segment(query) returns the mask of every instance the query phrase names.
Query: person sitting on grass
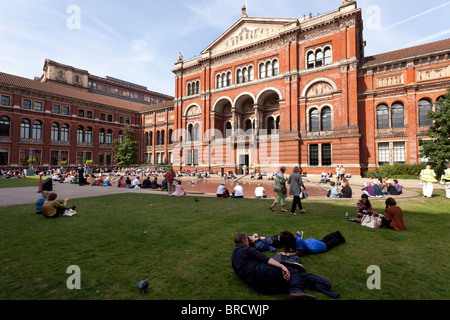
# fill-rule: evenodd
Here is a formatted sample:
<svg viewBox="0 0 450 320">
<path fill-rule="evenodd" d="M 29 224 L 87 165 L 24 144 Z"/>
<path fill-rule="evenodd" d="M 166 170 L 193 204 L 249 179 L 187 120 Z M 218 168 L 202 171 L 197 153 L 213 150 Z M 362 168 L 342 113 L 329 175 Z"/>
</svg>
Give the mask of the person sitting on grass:
<svg viewBox="0 0 450 320">
<path fill-rule="evenodd" d="M 237 183 L 236 181 L 236 185 L 233 192 L 232 193 L 232 198 L 244 198 L 244 192 L 243 188 L 238 181 Z"/>
<path fill-rule="evenodd" d="M 382 226 L 399 231 L 405 230 L 406 228 L 403 216 L 403 213 L 400 207 L 398 207 L 396 201 L 392 198 L 388 198 L 385 202 L 386 207 L 385 212 L 387 216 L 380 214 L 379 217 L 381 217 L 382 221 Z"/>
<path fill-rule="evenodd" d="M 183 187 L 180 180 L 174 180 L 175 186 L 175 191 L 170 195 L 173 196 L 186 196 L 186 192 Z"/>
<path fill-rule="evenodd" d="M 234 236 L 235 246 L 232 255 L 232 267 L 236 274 L 250 287 L 263 294 L 268 294 L 289 293 L 289 300 L 296 300 L 305 299 L 312 300 L 316 300 L 315 296 L 304 293 L 301 279 L 298 270 L 285 266 L 279 262 L 261 253 L 257 250 L 250 246 L 247 234 L 239 232 Z"/>
<path fill-rule="evenodd" d="M 362 218 L 365 214 L 377 216 L 378 214 L 374 211 L 370 202 L 367 195 L 362 193 L 360 201 L 357 202 L 357 216 L 358 218 Z"/>
<path fill-rule="evenodd" d="M 57 194 L 53 192 L 49 193 L 47 201 L 44 202 L 43 210 L 42 212 L 44 217 L 49 218 L 54 218 L 61 217 L 64 213 L 67 208 L 67 202 L 69 199 L 65 199 L 64 203 L 58 202 L 57 199 Z M 72 206 L 70 209 L 74 210 L 77 206 Z"/>
<path fill-rule="evenodd" d="M 331 233 L 326 236 L 321 240 L 317 240 L 313 238 L 309 238 L 303 241 L 303 232 L 300 233 L 300 235 L 294 235 L 288 231 L 282 231 L 279 238 L 284 250 L 284 255 L 302 255 L 302 253 L 321 253 L 326 252 L 338 245 L 342 243 L 345 243 L 345 239 L 339 231 Z M 295 251 L 292 253 L 289 252 L 291 248 Z"/>
<path fill-rule="evenodd" d="M 338 187 L 334 184 L 336 183 L 332 181 L 330 183 L 330 198 L 335 199 L 339 199 L 343 197 L 342 193 L 339 193 Z"/>
<path fill-rule="evenodd" d="M 41 195 L 37 200 L 35 204 L 36 208 L 36 214 L 38 214 L 42 215 L 43 208 L 45 201 L 47 201 L 48 196 L 49 192 L 47 191 L 43 191 L 41 194 Z"/>
</svg>

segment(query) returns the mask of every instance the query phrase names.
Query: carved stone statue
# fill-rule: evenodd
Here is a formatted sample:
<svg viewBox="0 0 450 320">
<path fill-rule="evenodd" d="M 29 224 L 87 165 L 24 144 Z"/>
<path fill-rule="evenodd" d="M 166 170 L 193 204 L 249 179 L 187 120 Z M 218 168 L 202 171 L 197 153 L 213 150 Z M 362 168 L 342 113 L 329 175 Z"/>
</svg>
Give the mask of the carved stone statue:
<svg viewBox="0 0 450 320">
<path fill-rule="evenodd" d="M 182 54 L 180 53 L 182 52 L 180 52 L 177 59 L 177 63 L 183 62 L 183 58 L 184 59 Z"/>
<path fill-rule="evenodd" d="M 247 10 L 245 5 L 243 5 L 242 10 L 242 17 L 247 17 Z"/>
</svg>

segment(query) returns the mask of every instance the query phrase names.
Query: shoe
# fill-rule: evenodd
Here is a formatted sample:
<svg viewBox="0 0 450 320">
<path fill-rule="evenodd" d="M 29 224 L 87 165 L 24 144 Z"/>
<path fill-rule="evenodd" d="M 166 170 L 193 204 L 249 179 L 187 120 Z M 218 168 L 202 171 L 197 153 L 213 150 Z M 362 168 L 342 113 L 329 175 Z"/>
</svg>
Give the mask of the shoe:
<svg viewBox="0 0 450 320">
<path fill-rule="evenodd" d="M 297 231 L 296 234 L 296 235 L 302 239 L 303 239 L 303 231 L 299 232 L 301 231 Z"/>
<path fill-rule="evenodd" d="M 290 215 L 296 215 L 294 216 L 298 215 L 294 212 L 293 214 L 291 211 Z"/>
<path fill-rule="evenodd" d="M 300 210 L 300 213 L 305 213 L 307 211 L 304 210 Z"/>
<path fill-rule="evenodd" d="M 316 300 L 318 299 L 314 296 L 309 294 L 307 294 L 303 292 L 295 292 L 290 294 L 289 295 L 289 300 Z"/>
<path fill-rule="evenodd" d="M 272 211 L 274 211 L 272 207 L 270 205 L 269 209 Z"/>
<path fill-rule="evenodd" d="M 74 204 L 71 208 L 70 206 L 70 209 L 75 210 L 76 208 L 76 206 Z"/>
</svg>

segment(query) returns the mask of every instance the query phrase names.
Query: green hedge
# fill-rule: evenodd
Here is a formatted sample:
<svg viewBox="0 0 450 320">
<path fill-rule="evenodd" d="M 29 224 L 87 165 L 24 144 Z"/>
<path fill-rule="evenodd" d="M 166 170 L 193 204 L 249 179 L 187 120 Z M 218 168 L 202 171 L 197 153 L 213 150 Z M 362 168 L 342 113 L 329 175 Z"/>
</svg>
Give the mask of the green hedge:
<svg viewBox="0 0 450 320">
<path fill-rule="evenodd" d="M 362 177 L 368 178 L 372 176 L 375 178 L 382 178 L 387 177 L 393 179 L 419 179 L 420 171 L 426 168 L 427 163 L 415 164 L 407 164 L 397 163 L 393 165 L 386 164 L 371 171 L 366 171 L 362 173 Z M 445 168 L 442 164 L 438 166 L 432 167 L 433 168 L 437 176 L 438 181 L 441 175 Z"/>
</svg>

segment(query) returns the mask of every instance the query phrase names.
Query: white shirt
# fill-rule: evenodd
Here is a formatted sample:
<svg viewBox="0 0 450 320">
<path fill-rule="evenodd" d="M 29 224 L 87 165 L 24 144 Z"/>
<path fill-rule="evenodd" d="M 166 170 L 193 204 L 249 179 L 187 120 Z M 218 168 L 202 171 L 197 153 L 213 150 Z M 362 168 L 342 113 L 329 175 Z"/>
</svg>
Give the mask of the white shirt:
<svg viewBox="0 0 450 320">
<path fill-rule="evenodd" d="M 219 185 L 218 189 L 217 190 L 216 194 L 220 194 L 221 195 L 223 194 L 226 187 L 224 186 L 226 185 Z"/>
<path fill-rule="evenodd" d="M 139 180 L 136 178 L 132 181 L 132 186 L 140 185 L 141 184 Z"/>
<path fill-rule="evenodd" d="M 234 192 L 234 196 L 244 196 L 243 191 L 243 187 L 239 185 L 237 185 L 236 187 L 235 185 Z"/>
<path fill-rule="evenodd" d="M 260 186 L 256 188 L 255 189 L 255 196 L 260 197 L 264 196 L 265 191 L 264 187 Z"/>
</svg>

